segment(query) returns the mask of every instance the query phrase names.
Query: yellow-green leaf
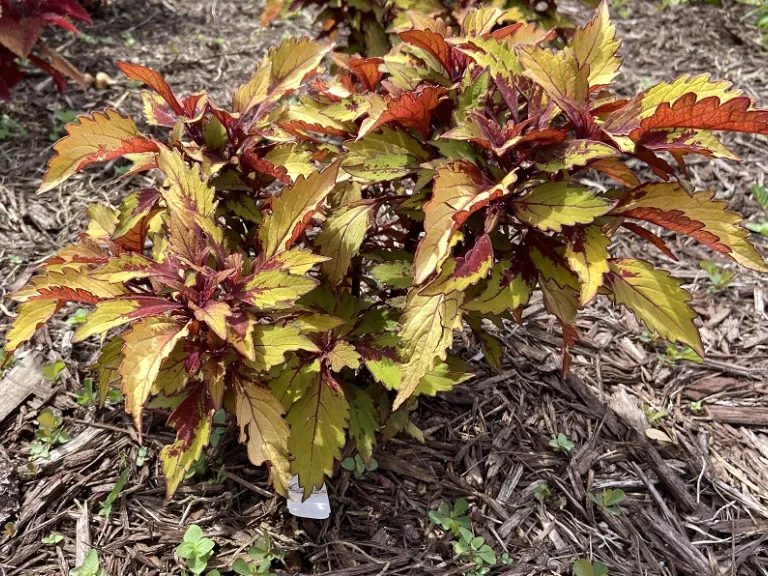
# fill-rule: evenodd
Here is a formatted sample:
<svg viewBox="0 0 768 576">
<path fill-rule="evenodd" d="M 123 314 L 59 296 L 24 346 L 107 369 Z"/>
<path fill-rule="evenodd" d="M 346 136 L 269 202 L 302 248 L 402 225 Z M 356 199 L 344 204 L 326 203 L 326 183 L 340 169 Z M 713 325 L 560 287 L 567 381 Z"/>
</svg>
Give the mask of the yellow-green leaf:
<svg viewBox="0 0 768 576">
<path fill-rule="evenodd" d="M 15 351 L 19 346 L 32 338 L 39 327 L 48 321 L 55 314 L 59 307 L 58 301 L 47 299 L 39 299 L 23 302 L 19 308 L 18 315 L 14 321 L 11 329 L 6 336 L 5 351 L 9 354 Z"/>
<path fill-rule="evenodd" d="M 238 295 L 239 298 L 261 310 L 272 310 L 286 308 L 292 306 L 298 298 L 311 291 L 318 285 L 318 281 L 313 278 L 304 275 L 292 274 L 285 270 L 277 269 L 258 270 L 247 283 L 243 292 Z"/>
<path fill-rule="evenodd" d="M 321 270 L 328 278 L 331 284 L 336 285 L 343 279 L 351 263 L 352 257 L 358 253 L 364 239 L 366 231 L 375 214 L 376 204 L 365 204 L 356 206 L 342 208 L 335 212 L 326 222 L 323 229 L 315 240 L 315 245 L 321 254 L 330 258 L 321 265 Z"/>
<path fill-rule="evenodd" d="M 298 39 L 294 37 L 284 41 L 276 48 L 271 49 L 264 61 L 271 63 L 270 78 L 270 93 L 267 102 L 276 102 L 286 94 L 292 92 L 300 87 L 305 76 L 312 72 L 320 63 L 325 55 L 331 51 L 333 45 L 323 45 L 307 38 Z"/>
<path fill-rule="evenodd" d="M 610 20 L 607 1 L 603 0 L 600 4 L 594 18 L 586 26 L 577 29 L 570 45 L 576 55 L 580 67 L 589 67 L 589 87 L 609 85 L 618 73 L 622 60 L 616 55 L 621 42 L 615 39 L 616 31 Z"/>
<path fill-rule="evenodd" d="M 301 334 L 298 326 L 262 325 L 257 325 L 253 331 L 253 335 L 256 358 L 254 364 L 260 371 L 265 371 L 282 362 L 286 352 L 301 350 L 312 352 L 320 352 L 319 348 L 307 337 Z"/>
<path fill-rule="evenodd" d="M 258 69 L 249 81 L 245 84 L 241 86 L 233 93 L 232 108 L 235 113 L 246 114 L 252 109 L 262 103 L 267 97 L 269 92 L 272 70 L 272 63 L 266 60 Z"/>
<path fill-rule="evenodd" d="M 569 238 L 565 250 L 565 255 L 571 269 L 578 275 L 581 282 L 581 295 L 580 300 L 581 306 L 585 305 L 595 297 L 599 288 L 603 283 L 603 276 L 609 269 L 607 261 L 609 257 L 608 248 L 610 241 L 602 232 L 598 226 L 592 225 L 577 228 Z"/>
<path fill-rule="evenodd" d="M 289 431 L 287 421 L 282 417 L 285 412 L 282 404 L 268 388 L 243 378 L 238 378 L 235 383 L 236 413 L 240 431 L 240 443 L 247 443 L 247 450 L 250 461 L 257 466 L 268 463 L 270 471 L 269 480 L 277 492 L 285 496 L 288 490 L 288 482 L 290 478 L 290 462 L 288 446 Z"/>
<path fill-rule="evenodd" d="M 491 275 L 483 289 L 473 298 L 461 305 L 464 310 L 496 315 L 500 314 L 507 310 L 514 310 L 527 304 L 530 299 L 531 293 L 535 283 L 535 279 L 519 270 L 509 261 L 504 261 L 496 264 L 491 271 Z"/>
<path fill-rule="evenodd" d="M 140 436 L 142 410 L 160 370 L 162 363 L 171 353 L 178 342 L 188 335 L 188 326 L 166 318 L 148 318 L 133 325 L 131 329 L 123 335 L 123 359 L 119 371 L 122 381 L 126 412 L 133 415 Z"/>
<path fill-rule="evenodd" d="M 292 472 L 299 475 L 299 483 L 304 490 L 304 499 L 308 498 L 314 488 L 321 488 L 325 476 L 332 476 L 334 459 L 341 459 L 341 449 L 347 440 L 345 432 L 349 418 L 349 405 L 343 391 L 336 382 L 327 377 L 322 377 L 319 372 L 311 381 L 299 400 L 294 403 L 288 412 L 287 419 L 291 432 L 289 443 L 290 451 L 294 458 L 291 467 Z"/>
<path fill-rule="evenodd" d="M 610 271 L 606 278 L 606 285 L 610 292 L 609 296 L 614 303 L 623 305 L 633 312 L 638 319 L 645 324 L 649 331 L 654 331 L 670 342 L 678 342 L 688 345 L 702 357 L 703 349 L 697 329 L 693 321 L 697 315 L 689 304 L 691 298 L 690 294 L 681 288 L 681 283 L 667 272 L 653 269 L 651 264 L 642 260 L 630 259 L 616 259 L 609 261 Z"/>
<path fill-rule="evenodd" d="M 315 172 L 306 179 L 302 176 L 298 177 L 294 185 L 286 189 L 272 201 L 272 213 L 266 216 L 264 224 L 261 228 L 259 234 L 265 258 L 269 259 L 277 253 L 288 249 L 296 241 L 335 185 L 339 167 L 338 161 L 321 172 Z"/>
<path fill-rule="evenodd" d="M 328 361 L 333 372 L 338 372 L 347 367 L 356 370 L 360 364 L 360 355 L 351 344 L 343 340 L 337 340 L 332 349 L 327 354 Z"/>
<path fill-rule="evenodd" d="M 372 398 L 366 391 L 354 386 L 348 386 L 350 410 L 349 427 L 349 435 L 355 442 L 357 450 L 361 458 L 365 463 L 369 463 L 372 457 L 376 434 L 379 428 L 378 412 Z"/>
<path fill-rule="evenodd" d="M 524 222 L 543 230 L 561 231 L 563 225 L 586 224 L 607 213 L 613 206 L 605 199 L 597 196 L 590 190 L 581 186 L 572 184 L 567 181 L 550 181 L 536 187 L 525 195 L 513 198 L 513 207 L 515 216 Z"/>
<path fill-rule="evenodd" d="M 394 404 L 394 410 L 402 405 L 416 390 L 422 377 L 433 369 L 437 360 L 445 360 L 447 352 L 453 341 L 453 331 L 461 327 L 461 306 L 464 294 L 456 291 L 449 294 L 440 293 L 430 296 L 424 296 L 412 289 L 408 296 L 399 335 L 402 341 L 404 356 L 408 361 L 402 368 L 403 377 Z"/>
</svg>

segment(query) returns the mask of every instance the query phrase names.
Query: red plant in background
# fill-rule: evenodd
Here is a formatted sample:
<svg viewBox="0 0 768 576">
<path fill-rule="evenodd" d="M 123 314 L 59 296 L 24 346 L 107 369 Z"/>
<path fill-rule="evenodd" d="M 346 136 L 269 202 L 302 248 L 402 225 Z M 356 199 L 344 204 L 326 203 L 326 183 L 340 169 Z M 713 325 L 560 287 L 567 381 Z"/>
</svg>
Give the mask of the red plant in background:
<svg viewBox="0 0 768 576">
<path fill-rule="evenodd" d="M 62 56 L 43 42 L 41 36 L 47 26 L 55 26 L 79 34 L 73 21 L 91 23 L 90 18 L 86 10 L 75 0 L 0 0 L 0 99 L 10 100 L 10 91 L 24 76 L 24 72 L 19 66 L 19 59 L 25 59 L 52 76 L 60 92 L 64 89 L 69 78 L 85 88 L 86 84 L 83 74 Z"/>
</svg>

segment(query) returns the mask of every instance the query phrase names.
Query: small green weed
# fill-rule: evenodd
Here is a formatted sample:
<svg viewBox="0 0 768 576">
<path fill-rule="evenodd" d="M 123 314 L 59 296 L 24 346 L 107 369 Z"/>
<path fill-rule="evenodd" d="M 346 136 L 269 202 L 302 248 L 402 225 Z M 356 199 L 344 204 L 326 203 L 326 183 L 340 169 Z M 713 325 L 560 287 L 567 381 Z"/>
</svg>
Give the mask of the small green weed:
<svg viewBox="0 0 768 576">
<path fill-rule="evenodd" d="M 351 456 L 344 459 L 341 465 L 345 470 L 352 471 L 355 477 L 359 478 L 367 471 L 371 472 L 378 469 L 378 463 L 375 458 L 372 457 L 370 462 L 367 465 L 358 453 L 353 457 Z"/>
<path fill-rule="evenodd" d="M 101 568 L 98 556 L 96 550 L 92 549 L 87 552 L 82 564 L 71 572 L 71 576 L 110 576 L 107 572 Z"/>
<path fill-rule="evenodd" d="M 625 499 L 625 493 L 619 489 L 606 489 L 599 495 L 590 493 L 589 496 L 592 501 L 606 512 L 617 517 L 622 512 L 619 506 Z"/>
<path fill-rule="evenodd" d="M 731 284 L 735 277 L 735 273 L 720 267 L 712 261 L 705 260 L 700 262 L 700 268 L 707 273 L 710 284 L 708 291 L 712 293 L 718 293 L 723 291 Z"/>
<path fill-rule="evenodd" d="M 571 441 L 570 441 L 566 435 L 560 432 L 556 437 L 551 440 L 548 445 L 555 451 L 560 452 L 570 453 L 576 445 Z"/>
<path fill-rule="evenodd" d="M 35 432 L 35 439 L 30 446 L 30 460 L 34 462 L 42 460 L 46 460 L 50 458 L 50 451 L 54 446 L 65 443 L 71 440 L 70 435 L 64 430 L 60 428 L 63 422 L 62 417 L 56 413 L 50 408 L 44 408 L 37 417 L 38 428 Z"/>
<path fill-rule="evenodd" d="M 190 525 L 185 532 L 182 543 L 177 547 L 176 552 L 177 556 L 185 560 L 189 571 L 196 575 L 201 573 L 206 569 L 208 561 L 213 555 L 214 541 L 204 537 L 202 529 L 196 525 Z"/>
<path fill-rule="evenodd" d="M 573 576 L 607 576 L 608 572 L 607 567 L 600 561 L 590 562 L 585 559 L 578 559 L 573 566 Z"/>
<path fill-rule="evenodd" d="M 272 563 L 278 561 L 282 561 L 285 551 L 274 543 L 266 530 L 264 530 L 262 535 L 248 551 L 248 560 L 239 557 L 233 564 L 232 567 L 235 573 L 241 575 L 275 576 L 272 570 Z"/>
</svg>

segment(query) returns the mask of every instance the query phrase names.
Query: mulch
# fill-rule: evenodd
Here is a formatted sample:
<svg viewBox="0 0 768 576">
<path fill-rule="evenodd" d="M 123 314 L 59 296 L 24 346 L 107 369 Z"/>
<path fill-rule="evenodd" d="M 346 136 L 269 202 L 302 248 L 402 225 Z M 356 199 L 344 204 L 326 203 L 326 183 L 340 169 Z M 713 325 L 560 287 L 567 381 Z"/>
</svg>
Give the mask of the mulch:
<svg viewBox="0 0 768 576">
<path fill-rule="evenodd" d="M 510 325 L 498 334 L 505 344 L 503 373 L 489 373 L 469 335 L 457 337 L 454 351 L 475 364 L 478 377 L 448 393 L 422 400 L 413 417 L 426 441 L 401 434 L 376 448 L 379 469 L 357 477 L 341 469 L 328 484 L 333 513 L 328 521 L 305 520 L 288 515 L 284 499 L 269 491 L 264 471 L 250 466 L 231 426 L 208 456 L 209 467 L 186 482 L 172 501 L 166 502 L 157 454 L 172 436 L 161 409 L 147 415 L 144 465 L 137 465 L 138 437 L 118 404 L 100 410 L 79 405 L 75 398 L 98 347 L 93 343 L 71 344 L 72 328 L 64 320 L 44 329 L 7 376 L 29 386 L 40 365 L 63 357 L 68 367 L 54 386 L 30 386 L 29 398 L 0 422 L 0 527 L 12 520 L 17 534 L 0 536 L 0 575 L 68 575 L 90 547 L 97 549 L 103 566 L 111 576 L 181 574 L 183 568 L 173 554 L 188 524 L 197 523 L 218 545 L 210 567 L 228 568 L 266 528 L 287 554 L 277 574 L 378 575 L 463 575 L 470 570 L 453 555 L 449 537 L 430 523 L 426 513 L 440 503 L 469 498 L 474 529 L 500 554 L 506 551 L 513 560 L 492 572 L 509 576 L 569 574 L 576 558 L 601 560 L 613 575 L 664 574 L 765 576 L 768 572 L 768 326 L 765 304 L 768 278 L 737 268 L 688 241 L 669 239 L 681 262 L 638 247 L 626 236 L 616 246 L 622 254 L 647 258 L 685 280 L 702 319 L 701 334 L 708 354 L 702 364 L 669 360 L 663 345 L 640 337 L 642 329 L 631 315 L 600 300 L 580 315 L 582 338 L 573 351 L 572 375 L 560 378 L 559 326 L 548 318 L 539 298 L 527 309 L 522 326 Z M 28 132 L 0 145 L 0 338 L 8 329 L 15 309 L 5 294 L 27 281 L 34 265 L 80 232 L 87 203 L 114 200 L 142 180 L 117 180 L 114 165 L 90 172 L 46 196 L 35 195 L 50 148 L 55 110 L 92 111 L 111 105 L 135 114 L 141 105 L 135 87 L 118 78 L 112 61 L 126 59 L 158 67 L 181 93 L 209 88 L 220 102 L 247 76 L 268 47 L 288 33 L 312 31 L 307 18 L 263 31 L 258 24 L 259 6 L 248 1 L 117 1 L 87 31 L 94 44 L 72 43 L 67 52 L 87 72 L 105 71 L 118 81 L 113 87 L 84 94 L 72 89 L 61 99 L 41 76 L 26 82 L 0 111 L 18 121 Z M 721 7 L 692 5 L 661 11 L 657 2 L 639 0 L 626 3 L 625 18 L 616 20 L 626 63 L 621 81 L 628 91 L 685 73 L 713 72 L 768 106 L 768 55 L 758 46 L 756 32 L 740 20 L 748 9 L 732 2 Z M 726 140 L 742 161 L 691 163 L 691 179 L 699 189 L 712 189 L 751 219 L 762 212 L 747 190 L 768 174 L 768 139 L 736 135 Z M 31 475 L 27 459 L 36 415 L 46 404 L 60 411 L 73 440 L 59 447 Z M 736 273 L 733 283 L 716 292 L 697 263 L 705 257 Z M 588 495 L 619 488 L 626 494 L 618 515 L 603 510 Z M 127 467 L 130 476 L 108 519 L 99 514 L 100 505 Z M 548 441 L 562 432 L 576 445 L 571 453 L 552 450 Z M 578 22 L 589 16 L 582 5 L 568 2 L 563 9 Z M 54 530 L 66 538 L 54 546 L 40 541 Z M 764 254 L 768 254 L 768 240 L 756 239 Z"/>
</svg>

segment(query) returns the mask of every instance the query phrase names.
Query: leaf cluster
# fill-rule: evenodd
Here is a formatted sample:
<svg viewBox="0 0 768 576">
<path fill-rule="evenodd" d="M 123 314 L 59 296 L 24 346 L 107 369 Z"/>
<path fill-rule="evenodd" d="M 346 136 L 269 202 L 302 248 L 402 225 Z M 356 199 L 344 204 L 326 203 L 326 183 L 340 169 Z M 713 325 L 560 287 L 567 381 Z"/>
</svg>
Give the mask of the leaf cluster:
<svg viewBox="0 0 768 576">
<path fill-rule="evenodd" d="M 89 310 L 72 339 L 105 338 L 94 376 L 101 404 L 118 387 L 140 433 L 145 404 L 169 406 L 177 440 L 160 451 L 170 497 L 209 444 L 217 410 L 231 414 L 253 465 L 267 465 L 271 484 L 282 494 L 295 473 L 307 495 L 333 473 L 350 437 L 364 465 L 370 465 L 377 434 L 420 433 L 408 418 L 419 397 L 448 390 L 471 376 L 468 365 L 449 354 L 455 332 L 471 329 L 492 366 L 500 366 L 502 345 L 488 327 L 521 320 L 536 292 L 561 329 L 564 372 L 569 367 L 569 350 L 580 335 L 576 314 L 598 297 L 630 310 L 649 331 L 703 354 L 690 297 L 677 279 L 643 259 L 613 256 L 612 243 L 621 234 L 630 233 L 671 258 L 677 258 L 657 228 L 689 237 L 749 269 L 768 270 L 736 215 L 710 191 L 694 191 L 687 179 L 687 156 L 734 158 L 715 134 L 721 130 L 768 134 L 768 114 L 727 83 L 700 74 L 654 85 L 629 98 L 611 90 L 621 65 L 615 33 L 605 6 L 563 46 L 555 31 L 527 21 L 507 22 L 503 9 L 473 8 L 455 21 L 411 14 L 411 23 L 384 57 L 368 58 L 333 52 L 330 45 L 294 37 L 271 49 L 248 82 L 236 90 L 228 107 L 220 106 L 205 92 L 178 97 L 158 72 L 131 63 L 118 64 L 127 77 L 145 84 L 144 115 L 153 132 L 141 132 L 133 119 L 110 109 L 77 119 L 56 146 L 40 191 L 49 191 L 95 162 L 129 160 L 128 176 L 153 171 L 157 183 L 133 191 L 116 207 L 96 203 L 87 210 L 91 222 L 79 241 L 48 259 L 28 285 L 12 295 L 21 305 L 5 346 L 10 355 L 68 302 Z"/>
<path fill-rule="evenodd" d="M 43 33 L 48 26 L 55 27 L 79 35 L 80 33 L 73 22 L 78 21 L 90 24 L 91 20 L 87 10 L 76 0 L 0 0 L 0 100 L 9 100 L 11 89 L 25 76 L 19 61 L 27 61 L 53 78 L 59 92 L 63 92 L 69 79 L 80 85 L 84 90 L 87 86 L 85 76 L 62 55 L 45 44 L 42 38 Z"/>
</svg>

